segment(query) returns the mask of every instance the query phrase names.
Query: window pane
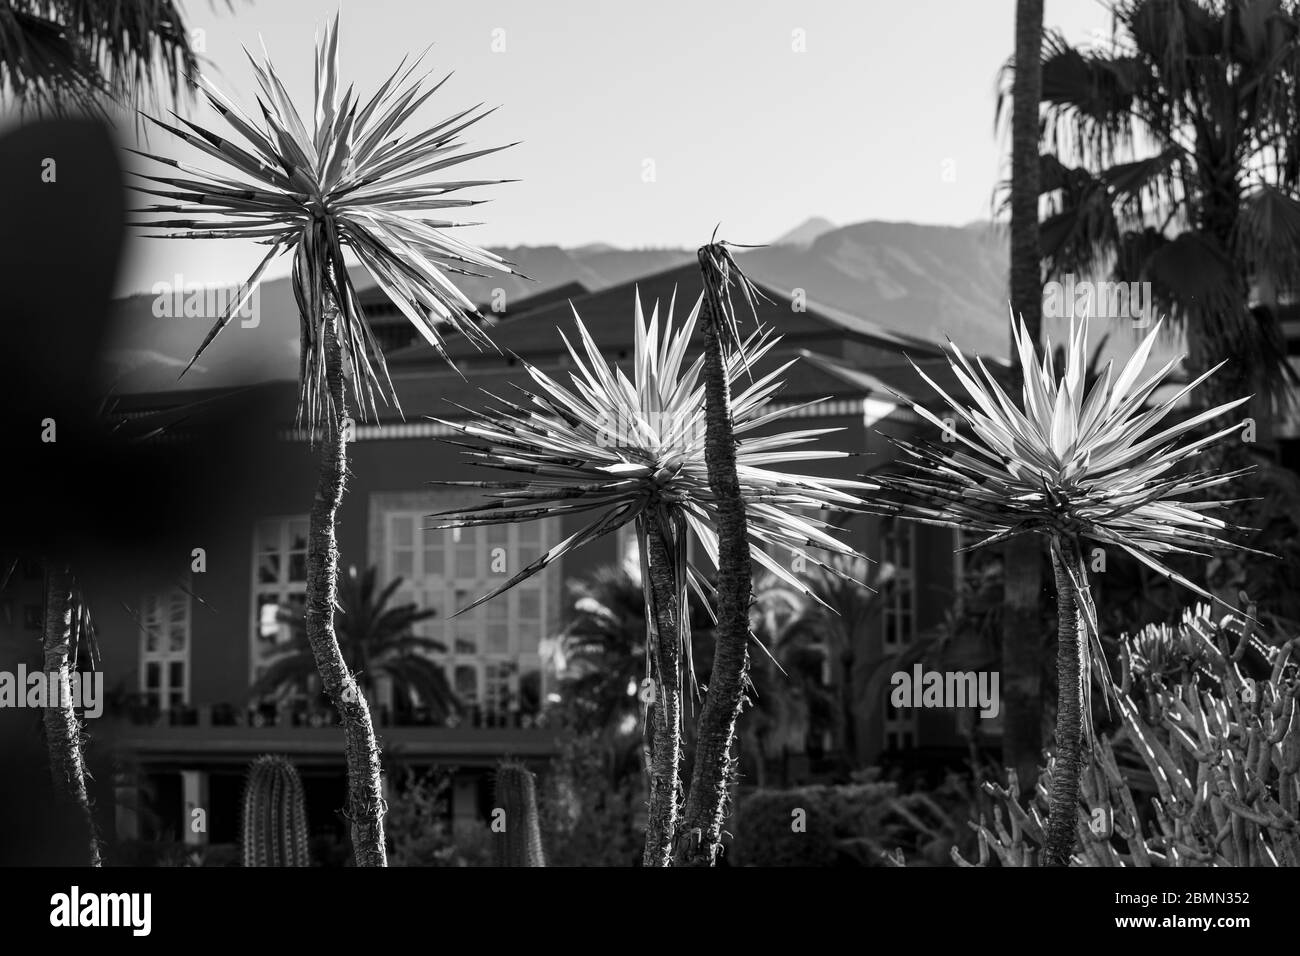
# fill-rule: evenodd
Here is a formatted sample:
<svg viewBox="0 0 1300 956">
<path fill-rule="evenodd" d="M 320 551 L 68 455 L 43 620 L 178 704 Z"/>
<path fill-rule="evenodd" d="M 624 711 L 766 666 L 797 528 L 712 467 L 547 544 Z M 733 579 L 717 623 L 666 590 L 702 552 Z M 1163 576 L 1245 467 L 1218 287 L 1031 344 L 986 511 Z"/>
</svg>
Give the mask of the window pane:
<svg viewBox="0 0 1300 956">
<path fill-rule="evenodd" d="M 392 546 L 410 548 L 413 544 L 413 517 L 400 515 L 393 515 L 392 520 Z"/>
<path fill-rule="evenodd" d="M 540 521 L 527 521 L 517 525 L 518 537 L 519 542 L 524 543 L 539 543 L 541 539 L 541 526 Z"/>
<path fill-rule="evenodd" d="M 289 551 L 306 551 L 309 527 L 309 521 L 305 519 L 290 519 L 289 524 Z"/>
<path fill-rule="evenodd" d="M 486 628 L 486 652 L 490 654 L 505 654 L 509 652 L 509 644 L 510 630 L 507 623 L 493 624 L 489 623 Z"/>
<path fill-rule="evenodd" d="M 455 668 L 454 688 L 456 693 L 464 703 L 469 704 L 477 703 L 478 691 L 477 672 L 476 668 L 470 665 L 462 665 Z"/>
<path fill-rule="evenodd" d="M 518 615 L 521 621 L 527 620 L 531 621 L 540 618 L 540 592 L 535 589 L 519 590 L 518 597 Z"/>
<path fill-rule="evenodd" d="M 258 567 L 258 582 L 262 584 L 278 584 L 280 572 L 280 554 L 262 554 L 259 560 Z"/>
<path fill-rule="evenodd" d="M 161 686 L 161 665 L 157 662 L 147 662 L 145 672 L 145 683 L 146 689 L 155 690 Z"/>
<path fill-rule="evenodd" d="M 468 546 L 462 544 L 455 548 L 455 573 L 457 578 L 478 578 L 478 548 L 472 545 Z"/>
<path fill-rule="evenodd" d="M 256 547 L 259 552 L 275 551 L 280 549 L 280 524 L 275 521 L 264 521 L 258 523 L 256 529 Z"/>
<path fill-rule="evenodd" d="M 394 576 L 410 579 L 413 574 L 413 552 L 410 550 L 397 550 L 395 549 L 392 554 L 393 564 L 393 572 Z"/>
<path fill-rule="evenodd" d="M 169 686 L 172 691 L 177 692 L 182 691 L 184 686 L 184 663 L 180 661 L 172 661 L 169 666 Z"/>
<path fill-rule="evenodd" d="M 297 552 L 289 554 L 288 569 L 288 580 L 292 582 L 305 582 L 307 578 L 307 560 L 305 552 Z"/>
<path fill-rule="evenodd" d="M 484 604 L 484 615 L 488 621 L 499 620 L 507 620 L 509 616 L 509 604 L 510 596 L 508 591 L 506 594 L 498 595 Z"/>
<path fill-rule="evenodd" d="M 508 533 L 509 529 L 507 525 L 491 525 L 486 528 L 486 539 L 489 544 L 506 544 L 508 540 Z"/>
<path fill-rule="evenodd" d="M 423 532 L 423 571 L 426 576 L 443 576 L 445 572 L 445 560 L 444 556 L 445 544 L 445 532 L 441 530 L 425 528 Z"/>
</svg>

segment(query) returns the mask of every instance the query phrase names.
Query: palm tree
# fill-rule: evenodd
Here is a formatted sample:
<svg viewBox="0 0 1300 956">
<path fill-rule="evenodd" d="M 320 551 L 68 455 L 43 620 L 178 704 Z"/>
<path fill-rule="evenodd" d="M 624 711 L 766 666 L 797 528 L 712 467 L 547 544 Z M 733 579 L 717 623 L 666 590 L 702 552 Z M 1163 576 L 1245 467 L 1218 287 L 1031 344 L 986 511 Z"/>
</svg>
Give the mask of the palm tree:
<svg viewBox="0 0 1300 956">
<path fill-rule="evenodd" d="M 1048 36 L 1042 68 L 1048 154 L 1043 156 L 1041 188 L 1053 210 L 1041 228 L 1042 252 L 1053 275 L 1095 273 L 1108 268 L 1115 281 L 1149 281 L 1155 306 L 1186 334 L 1192 373 L 1199 373 L 1224 356 L 1234 356 L 1235 364 L 1211 386 L 1214 399 L 1253 392 L 1282 401 L 1294 379 L 1273 308 L 1278 296 L 1293 295 L 1300 286 L 1300 128 L 1295 107 L 1300 100 L 1300 6 L 1290 0 L 1126 0 L 1114 6 L 1115 32 L 1111 49 L 1077 50 L 1058 36 Z M 1266 407 L 1254 416 L 1266 424 Z"/>
<path fill-rule="evenodd" d="M 1048 343 L 1040 365 L 1024 324 L 1016 325 L 1017 352 L 1024 378 L 1022 413 L 980 359 L 978 372 L 955 345 L 949 362 L 974 405 L 957 402 L 918 370 L 970 432 L 958 432 L 956 448 L 895 440 L 915 474 L 877 479 L 902 501 L 882 511 L 986 535 L 978 544 L 984 546 L 1024 534 L 1045 536 L 1054 562 L 1058 611 L 1056 754 L 1052 775 L 1046 854 L 1050 865 L 1068 865 L 1075 839 L 1083 740 L 1092 738 L 1090 673 L 1095 669 L 1109 698 L 1113 689 L 1100 647 L 1083 546 L 1086 542 L 1123 551 L 1161 575 L 1210 600 L 1210 593 L 1164 563 L 1180 553 L 1209 557 L 1211 547 L 1234 547 L 1225 537 L 1231 526 L 1210 514 L 1223 503 L 1200 499 L 1200 493 L 1226 483 L 1240 472 L 1196 474 L 1179 467 L 1196 454 L 1244 427 L 1244 421 L 1180 445 L 1178 441 L 1202 424 L 1246 402 L 1244 397 L 1187 417 L 1154 435 L 1149 434 L 1183 398 L 1219 367 L 1209 369 L 1146 412 L 1141 409 L 1181 359 L 1176 357 L 1145 379 L 1141 377 L 1160 327 L 1158 322 L 1116 377 L 1109 364 L 1092 390 L 1083 387 L 1088 322 L 1072 323 L 1065 366 L 1059 379 Z M 932 424 L 942 427 L 939 417 L 916 403 L 912 409 Z"/>
<path fill-rule="evenodd" d="M 71 679 L 77 668 L 79 652 L 87 650 L 94 661 L 94 634 L 89 615 L 71 570 L 65 563 L 46 561 L 45 566 L 46 597 L 43 642 L 44 674 L 56 687 L 57 698 L 46 702 L 43 718 L 55 799 L 73 809 L 83 828 L 90 866 L 101 866 L 99 845 L 87 787 L 81 722 L 75 711 Z"/>
<path fill-rule="evenodd" d="M 826 562 L 835 570 L 828 572 L 816 566 L 802 574 L 803 581 L 815 597 L 811 599 L 768 581 L 762 583 L 757 600 L 760 608 L 773 599 L 788 604 L 795 615 L 785 626 L 796 634 L 803 633 L 824 647 L 832 672 L 831 684 L 836 693 L 832 715 L 836 741 L 846 765 L 855 766 L 860 758 L 857 736 L 857 719 L 870 708 L 868 686 L 872 681 L 873 671 L 861 666 L 860 653 L 869 622 L 879 611 L 882 591 L 891 584 L 894 568 L 886 565 L 871 579 L 866 559 L 835 556 Z"/>
<path fill-rule="evenodd" d="M 656 701 L 650 815 L 644 859 L 647 866 L 669 865 L 676 831 L 681 730 L 681 669 L 693 674 L 687 593 L 704 596 L 714 590 L 687 555 L 689 533 L 716 567 L 719 563 L 721 510 L 732 503 L 712 490 L 706 453 L 705 387 L 700 381 L 709 353 L 686 365 L 686 352 L 701 310 L 699 301 L 679 329 L 673 327 L 673 304 L 669 305 L 661 336 L 658 304 L 647 322 L 638 297 L 634 317 L 636 332 L 633 377 L 611 368 L 579 318 L 577 332 L 585 357 L 564 338 L 574 366 L 571 389 L 524 362 L 536 387 L 521 405 L 492 396 L 499 407 L 464 422 L 442 422 L 472 441 L 466 456 L 475 464 L 524 476 L 515 480 L 442 482 L 490 491 L 488 502 L 440 515 L 445 527 L 466 527 L 593 513 L 595 518 L 495 589 L 456 613 L 487 601 L 581 546 L 630 523 L 636 527 L 646 599 L 650 672 Z M 793 509 L 859 510 L 857 491 L 874 487 L 854 480 L 812 478 L 773 470 L 771 466 L 801 459 L 843 457 L 844 453 L 792 450 L 834 429 L 815 429 L 755 437 L 748 432 L 788 417 L 794 409 L 766 408 L 792 361 L 752 381 L 732 402 L 736 465 L 741 482 L 734 498 L 746 506 L 749 556 L 773 575 L 802 592 L 807 588 L 767 550 L 820 565 L 812 550 L 856 557 L 856 552 L 829 533 L 834 527 L 819 519 L 796 517 Z M 728 381 L 734 385 L 780 340 L 761 327 L 724 359 Z M 715 659 L 709 688 L 716 684 L 719 665 Z"/>
<path fill-rule="evenodd" d="M 758 788 L 766 785 L 766 762 L 771 759 L 804 752 L 809 735 L 832 724 L 837 711 L 836 695 L 823 679 L 823 665 L 832 655 L 820 615 L 809 612 L 810 600 L 767 577 L 755 584 L 755 602 L 751 612 L 751 630 L 766 652 L 757 654 L 747 673 L 746 697 L 753 708 L 749 718 L 738 727 L 740 751 L 750 755 Z"/>
<path fill-rule="evenodd" d="M 614 566 L 597 568 L 589 577 L 568 582 L 567 622 L 558 639 L 565 665 L 560 689 L 579 732 L 595 734 L 606 745 L 616 767 L 653 766 L 652 742 L 637 733 L 643 711 L 650 711 L 645 725 L 655 726 L 657 702 L 641 701 L 642 680 L 647 668 L 646 596 L 639 568 Z M 692 591 L 689 602 L 689 629 L 693 646 L 690 655 L 697 675 L 703 673 L 709 658 L 708 642 L 712 635 L 712 611 Z M 683 722 L 683 747 L 689 746 L 689 722 Z"/>
<path fill-rule="evenodd" d="M 62 113 L 73 109 L 101 113 L 109 100 L 130 105 L 156 93 L 161 79 L 168 85 L 173 102 L 179 99 L 181 87 L 199 68 L 182 13 L 174 0 L 152 0 L 146 4 L 133 0 L 8 0 L 0 6 L 0 92 L 15 99 L 20 107 Z"/>
<path fill-rule="evenodd" d="M 1024 322 L 1031 342 L 1038 344 L 1042 338 L 1042 274 L 1039 235 L 1039 108 L 1042 84 L 1043 0 L 1016 0 L 1015 49 L 1012 77 L 1010 232 L 1010 279 L 1012 312 Z M 1031 792 L 1037 777 L 1038 759 L 1042 749 L 1041 731 L 1042 692 L 1038 654 L 1041 645 L 1040 610 L 1043 565 L 1039 542 L 1028 537 L 1009 542 L 1004 550 L 1005 574 L 1002 652 L 1004 707 L 1003 764 L 1015 768 L 1024 792 Z M 1011 395 L 1021 391 L 1020 367 L 1012 362 Z"/>
<path fill-rule="evenodd" d="M 474 320 L 478 311 L 444 274 L 480 267 L 510 272 L 508 262 L 442 232 L 456 223 L 418 217 L 412 212 L 473 205 L 454 194 L 487 181 L 428 182 L 423 178 L 494 150 L 463 152 L 459 133 L 487 114 L 471 108 L 406 139 L 401 127 L 445 79 L 422 93 L 423 76 L 407 84 L 420 62 L 402 62 L 371 98 L 363 102 L 350 87 L 340 95 L 337 16 L 316 48 L 316 98 L 309 132 L 270 62 L 250 61 L 263 95 L 257 99 L 264 124 L 259 126 L 204 78 L 199 81 L 209 103 L 246 143 L 247 148 L 182 119 L 187 130 L 154 120 L 156 124 L 227 168 L 212 174 L 182 161 L 141 154 L 179 170 L 184 177 L 144 176 L 139 191 L 179 203 L 152 206 L 138 211 L 198 217 L 147 221 L 137 224 L 174 238 L 232 238 L 257 241 L 271 247 L 227 312 L 217 320 L 191 359 L 190 366 L 243 305 L 269 264 L 282 253 L 293 252 L 292 282 L 300 317 L 299 422 L 320 446 L 319 479 L 311 513 L 307 563 L 306 630 L 323 686 L 342 718 L 345 731 L 352 844 L 358 866 L 385 866 L 379 750 L 366 701 L 340 651 L 333 624 L 339 566 L 335 524 L 344 489 L 349 391 L 356 397 L 363 417 L 377 417 L 376 392 L 400 411 L 379 347 L 362 312 L 342 251 L 347 247 L 414 326 L 445 359 L 442 332 L 449 327 L 482 347 L 492 345 Z"/>
<path fill-rule="evenodd" d="M 564 694 L 578 707 L 579 729 L 595 729 L 608 738 L 620 737 L 629 723 L 634 725 L 641 713 L 638 693 L 646 659 L 646 596 L 642 583 L 621 567 L 600 567 L 588 577 L 568 582 L 568 619 L 559 640 L 565 662 Z"/>
<path fill-rule="evenodd" d="M 427 707 L 436 721 L 456 713 L 462 708 L 441 667 L 429 657 L 446 652 L 446 646 L 435 640 L 415 633 L 414 626 L 437 615 L 437 609 L 422 609 L 413 603 L 389 606 L 389 602 L 404 582 L 400 577 L 389 582 L 381 591 L 376 589 L 376 568 L 372 566 L 361 573 L 351 566 L 339 589 L 339 619 L 336 626 L 337 639 L 344 659 L 365 694 L 374 690 L 376 678 L 383 676 L 391 680 L 398 700 Z M 318 673 L 302 613 L 282 617 L 295 631 L 287 649 L 271 663 L 250 692 L 257 697 L 285 688 L 308 690 L 317 685 Z"/>
</svg>

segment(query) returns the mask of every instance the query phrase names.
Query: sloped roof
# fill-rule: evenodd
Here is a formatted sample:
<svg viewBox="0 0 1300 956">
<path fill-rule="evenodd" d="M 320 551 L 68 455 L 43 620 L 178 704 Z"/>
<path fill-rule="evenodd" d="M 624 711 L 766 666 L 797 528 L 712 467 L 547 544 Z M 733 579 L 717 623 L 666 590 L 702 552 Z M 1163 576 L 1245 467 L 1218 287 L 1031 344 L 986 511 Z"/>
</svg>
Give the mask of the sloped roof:
<svg viewBox="0 0 1300 956">
<path fill-rule="evenodd" d="M 685 316 L 703 290 L 698 266 L 687 264 L 571 299 L 543 304 L 498 323 L 491 332 L 493 339 L 515 354 L 536 363 L 544 356 L 564 354 L 564 345 L 556 330 L 572 331 L 576 310 L 597 345 L 610 350 L 611 360 L 630 351 L 633 343 L 632 314 L 634 298 L 638 293 L 647 312 L 658 301 L 662 311 L 676 296 L 675 315 Z M 852 339 L 893 351 L 904 349 L 925 355 L 938 355 L 938 347 L 926 341 L 889 330 L 869 320 L 812 302 L 801 303 L 806 307 L 795 310 L 792 293 L 758 282 L 754 283 L 767 299 L 758 301 L 758 320 L 773 326 L 787 342 L 824 339 L 840 340 Z M 475 363 L 500 361 L 499 357 L 486 355 L 461 336 L 447 340 L 447 354 L 454 360 Z M 388 355 L 389 365 L 436 364 L 442 360 L 424 343 Z M 745 305 L 736 303 L 743 330 L 753 325 Z"/>
</svg>

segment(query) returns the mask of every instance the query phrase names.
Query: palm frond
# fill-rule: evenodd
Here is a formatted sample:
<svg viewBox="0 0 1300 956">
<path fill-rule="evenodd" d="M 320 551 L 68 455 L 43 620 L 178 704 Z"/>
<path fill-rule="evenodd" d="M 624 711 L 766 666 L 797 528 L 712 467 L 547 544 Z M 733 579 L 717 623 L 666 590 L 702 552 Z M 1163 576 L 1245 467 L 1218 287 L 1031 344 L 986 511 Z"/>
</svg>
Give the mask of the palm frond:
<svg viewBox="0 0 1300 956">
<path fill-rule="evenodd" d="M 155 103 L 160 86 L 166 85 L 173 103 L 177 103 L 198 68 L 198 57 L 179 6 L 174 0 L 9 0 L 0 7 L 0 90 L 12 94 L 20 107 L 60 113 L 76 110 L 102 115 L 110 102 L 131 106 L 143 100 Z"/>
</svg>

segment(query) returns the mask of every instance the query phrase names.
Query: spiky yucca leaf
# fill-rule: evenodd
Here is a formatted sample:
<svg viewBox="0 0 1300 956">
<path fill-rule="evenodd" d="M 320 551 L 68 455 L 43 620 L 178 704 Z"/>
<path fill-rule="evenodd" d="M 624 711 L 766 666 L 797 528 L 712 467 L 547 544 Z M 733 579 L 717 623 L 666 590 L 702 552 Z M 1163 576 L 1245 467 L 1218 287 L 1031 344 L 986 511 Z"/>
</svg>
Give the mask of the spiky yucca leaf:
<svg viewBox="0 0 1300 956">
<path fill-rule="evenodd" d="M 561 333 L 574 365 L 569 387 L 524 362 L 536 387 L 515 403 L 490 395 L 499 407 L 461 422 L 442 422 L 468 438 L 466 458 L 480 466 L 528 476 L 523 480 L 444 482 L 489 491 L 486 503 L 437 515 L 447 528 L 504 523 L 583 513 L 593 519 L 463 612 L 498 595 L 579 546 L 635 521 L 645 554 L 645 519 L 652 515 L 659 528 L 671 529 L 680 576 L 704 596 L 710 586 L 698 568 L 686 562 L 686 536 L 693 535 L 715 568 L 717 563 L 716 502 L 709 487 L 706 466 L 702 356 L 687 365 L 686 354 L 700 311 L 699 299 L 684 322 L 675 328 L 671 301 L 661 327 L 658 302 L 647 321 L 638 293 L 635 305 L 636 340 L 632 378 L 610 366 L 574 310 L 580 351 Z M 793 360 L 751 381 L 741 379 L 780 339 L 762 327 L 747 337 L 727 360 L 727 373 L 735 391 L 733 406 L 739 479 L 746 504 L 753 560 L 789 586 L 811 595 L 805 583 L 767 550 L 836 572 L 818 554 L 860 555 L 833 535 L 834 527 L 819 518 L 798 516 L 797 511 L 861 512 L 859 493 L 877 487 L 861 480 L 804 477 L 768 467 L 797 461 L 845 457 L 849 453 L 797 448 L 841 428 L 819 428 L 755 437 L 750 433 L 818 402 L 774 409 L 769 406 Z"/>
<path fill-rule="evenodd" d="M 371 98 L 362 100 L 350 85 L 340 96 L 338 16 L 316 47 L 314 111 L 304 123 L 267 56 L 261 65 L 248 53 L 262 95 L 257 100 L 264 123 L 255 122 L 205 78 L 198 80 L 203 94 L 245 146 L 176 116 L 179 125 L 150 120 L 222 165 L 222 172 L 210 172 L 178 160 L 142 153 L 185 174 L 179 177 L 136 174 L 147 183 L 136 191 L 173 201 L 133 210 L 149 214 L 172 213 L 185 218 L 145 220 L 134 224 L 169 238 L 248 238 L 271 247 L 227 312 L 219 317 L 191 359 L 190 366 L 245 303 L 270 263 L 285 251 L 294 253 L 292 278 L 301 324 L 299 420 L 306 411 L 308 427 L 327 410 L 323 341 L 326 307 L 330 302 L 341 312 L 340 339 L 363 415 L 376 413 L 375 392 L 397 404 L 380 350 L 365 319 L 345 265 L 343 249 L 349 249 L 417 330 L 446 359 L 442 335 L 448 326 L 483 347 L 493 345 L 473 320 L 479 312 L 446 274 L 481 275 L 475 267 L 512 273 L 511 264 L 490 252 L 451 237 L 441 230 L 466 223 L 420 217 L 419 212 L 470 206 L 478 202 L 457 195 L 467 188 L 504 182 L 500 180 L 428 181 L 425 177 L 506 147 L 464 152 L 460 133 L 492 111 L 472 107 L 414 135 L 403 136 L 403 125 L 446 80 L 421 93 L 427 73 L 408 83 L 424 54 L 408 66 L 405 58 Z"/>
<path fill-rule="evenodd" d="M 916 368 L 957 417 L 957 428 L 949 428 L 936 414 L 918 404 L 911 405 L 918 415 L 944 430 L 950 443 L 896 441 L 915 473 L 905 478 L 881 478 L 882 485 L 901 494 L 904 502 L 893 511 L 915 519 L 985 533 L 981 546 L 1024 532 L 1045 531 L 1119 548 L 1164 576 L 1209 599 L 1209 593 L 1168 566 L 1162 558 L 1176 553 L 1209 556 L 1214 547 L 1242 547 L 1228 538 L 1229 524 L 1209 513 L 1229 502 L 1197 499 L 1200 493 L 1240 475 L 1241 471 L 1218 474 L 1190 473 L 1176 466 L 1245 426 L 1244 421 L 1179 444 L 1192 431 L 1249 400 L 1247 396 L 1183 418 L 1176 424 L 1151 434 L 1185 396 L 1225 363 L 1221 363 L 1144 409 L 1182 358 L 1177 356 L 1146 377 L 1142 376 L 1161 324 L 1147 334 L 1117 376 L 1109 362 L 1091 391 L 1084 386 L 1088 321 L 1072 321 L 1063 371 L 1055 369 L 1049 341 L 1040 361 L 1023 323 L 1013 323 L 1013 332 L 1024 375 L 1023 410 L 1017 408 L 979 357 L 974 365 L 950 342 L 950 365 L 966 391 L 969 404 L 956 400 Z"/>
<path fill-rule="evenodd" d="M 1180 401 L 1224 363 L 1215 366 L 1166 397 L 1152 400 L 1182 359 L 1178 355 L 1149 375 L 1142 376 L 1162 323 L 1146 336 L 1117 375 L 1110 361 L 1090 390 L 1086 385 L 1088 319 L 1071 322 L 1063 370 L 1056 370 L 1050 340 L 1039 357 L 1023 323 L 1012 317 L 1013 334 L 1023 374 L 1023 411 L 1012 402 L 980 357 L 973 364 L 950 342 L 950 363 L 971 404 L 958 401 L 912 364 L 958 418 L 955 430 L 917 402 L 911 405 L 918 415 L 945 431 L 946 446 L 893 439 L 914 471 L 906 477 L 880 477 L 881 486 L 902 500 L 882 510 L 934 524 L 966 528 L 986 535 L 975 547 L 1033 531 L 1048 534 L 1056 563 L 1066 571 L 1088 639 L 1080 647 L 1083 674 L 1095 673 L 1110 699 L 1114 691 L 1100 646 L 1095 609 L 1079 544 L 1085 541 L 1118 548 L 1158 573 L 1209 600 L 1212 595 L 1165 563 L 1168 556 L 1184 553 L 1209 557 L 1214 546 L 1251 550 L 1229 539 L 1230 525 L 1209 513 L 1231 502 L 1200 499 L 1199 494 L 1243 473 L 1201 474 L 1178 467 L 1204 448 L 1244 427 L 1243 421 L 1189 441 L 1188 433 L 1249 400 L 1244 397 L 1189 416 L 1169 427 L 1154 431 Z M 1091 715 L 1091 684 L 1084 679 L 1085 714 Z M 1084 720 L 1085 735 L 1091 735 L 1091 718 Z"/>
</svg>

